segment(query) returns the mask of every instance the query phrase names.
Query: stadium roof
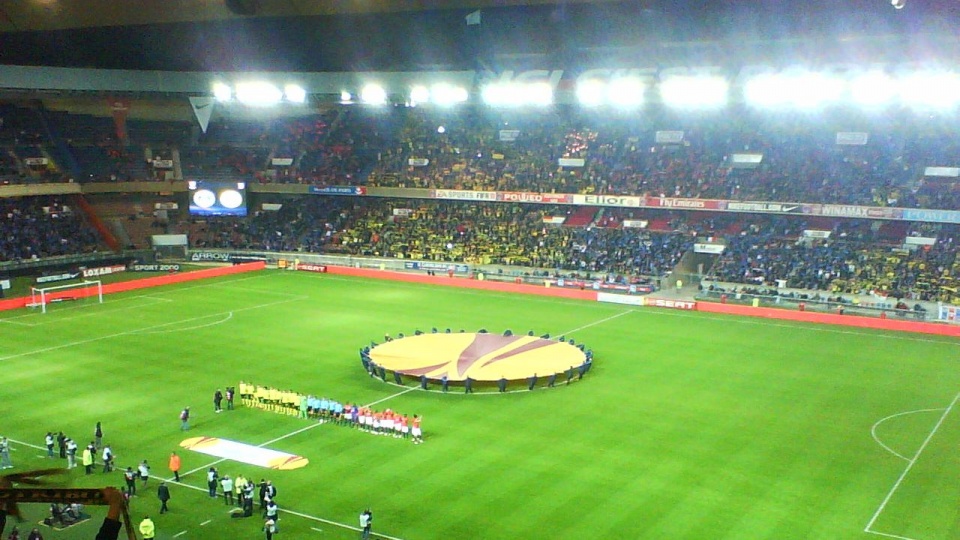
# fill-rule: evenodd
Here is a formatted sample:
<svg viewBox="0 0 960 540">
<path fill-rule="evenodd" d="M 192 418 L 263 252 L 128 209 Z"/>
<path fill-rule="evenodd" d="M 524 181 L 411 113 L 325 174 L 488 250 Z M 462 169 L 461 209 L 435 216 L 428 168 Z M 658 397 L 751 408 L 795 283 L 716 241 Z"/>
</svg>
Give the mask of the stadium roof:
<svg viewBox="0 0 960 540">
<path fill-rule="evenodd" d="M 0 6 L 0 32 L 65 30 L 64 29 L 167 24 L 172 23 L 221 21 L 242 18 L 294 17 L 443 10 L 473 10 L 490 7 L 527 6 L 549 4 L 604 3 L 616 0 L 359 0 L 341 1 L 297 0 L 23 0 L 18 2 L 7 2 Z"/>
<path fill-rule="evenodd" d="M 772 57 L 794 61 L 878 61 L 876 56 L 900 56 L 905 61 L 922 61 L 932 58 L 956 58 L 957 29 L 960 25 L 960 3 L 956 0 L 907 0 L 905 9 L 895 10 L 888 0 L 756 0 L 737 2 L 714 0 L 246 0 L 25 0 L 0 3 L 0 64 L 170 71 L 306 71 L 310 72 L 550 69 L 605 64 L 627 66 L 652 63 L 662 65 L 758 61 Z M 481 8 L 482 24 L 466 25 L 465 16 Z"/>
</svg>

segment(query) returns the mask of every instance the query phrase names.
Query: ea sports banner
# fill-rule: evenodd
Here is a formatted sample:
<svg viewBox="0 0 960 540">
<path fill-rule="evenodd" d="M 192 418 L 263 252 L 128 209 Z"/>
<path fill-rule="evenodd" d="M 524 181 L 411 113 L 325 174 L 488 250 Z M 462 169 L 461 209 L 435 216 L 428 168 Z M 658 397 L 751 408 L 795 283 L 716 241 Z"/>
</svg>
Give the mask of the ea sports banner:
<svg viewBox="0 0 960 540">
<path fill-rule="evenodd" d="M 497 192 L 491 191 L 479 191 L 457 190 L 438 189 L 432 191 L 434 199 L 463 200 L 492 201 L 497 201 Z"/>
<path fill-rule="evenodd" d="M 196 119 L 203 133 L 206 133 L 212 114 L 215 103 L 215 98 L 211 97 L 190 97 L 189 100 Z"/>
</svg>

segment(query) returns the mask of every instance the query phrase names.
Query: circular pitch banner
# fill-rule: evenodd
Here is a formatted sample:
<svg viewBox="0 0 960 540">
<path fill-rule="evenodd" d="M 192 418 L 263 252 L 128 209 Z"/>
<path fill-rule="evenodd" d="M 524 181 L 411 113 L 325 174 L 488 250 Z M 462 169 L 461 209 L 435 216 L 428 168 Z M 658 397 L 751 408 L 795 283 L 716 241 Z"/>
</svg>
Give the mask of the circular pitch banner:
<svg viewBox="0 0 960 540">
<path fill-rule="evenodd" d="M 502 378 L 513 380 L 524 379 L 533 375 L 546 376 L 580 366 L 585 360 L 585 353 L 570 343 L 530 336 L 506 336 L 483 333 L 432 333 L 404 337 L 375 346 L 370 351 L 371 360 L 385 369 L 416 377 L 424 375 L 431 379 L 438 379 L 445 375 L 451 381 L 462 381 L 468 377 L 477 381 L 496 381 Z"/>
</svg>

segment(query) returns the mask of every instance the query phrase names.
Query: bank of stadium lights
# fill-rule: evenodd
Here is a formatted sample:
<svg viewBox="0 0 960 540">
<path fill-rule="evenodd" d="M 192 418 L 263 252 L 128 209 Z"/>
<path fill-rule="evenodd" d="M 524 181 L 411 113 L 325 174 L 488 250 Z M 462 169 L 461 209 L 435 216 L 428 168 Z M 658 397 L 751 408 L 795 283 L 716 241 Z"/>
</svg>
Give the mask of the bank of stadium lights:
<svg viewBox="0 0 960 540">
<path fill-rule="evenodd" d="M 220 102 L 230 102 L 235 98 L 237 102 L 250 106 L 273 106 L 284 102 L 301 104 L 306 102 L 307 92 L 303 87 L 293 84 L 286 85 L 283 90 L 271 83 L 264 81 L 249 81 L 236 84 L 233 88 L 222 82 L 215 83 L 212 88 L 215 99 Z"/>
<path fill-rule="evenodd" d="M 662 102 L 667 106 L 683 108 L 715 108 L 725 106 L 728 100 L 729 84 L 724 78 L 711 76 L 676 76 L 665 79 L 660 83 L 659 88 Z"/>
<path fill-rule="evenodd" d="M 849 81 L 849 96 L 853 103 L 866 107 L 878 107 L 888 105 L 895 101 L 900 93 L 899 82 L 889 75 L 879 71 L 874 71 L 857 76 Z"/>
<path fill-rule="evenodd" d="M 843 80 L 821 73 L 798 73 L 792 74 L 760 75 L 746 82 L 744 86 L 744 96 L 747 102 L 757 106 L 773 108 L 788 107 L 806 109 L 812 109 L 840 101 L 844 97 L 845 89 L 845 84 Z"/>
<path fill-rule="evenodd" d="M 943 110 L 960 107 L 960 74 L 947 71 L 928 71 L 904 74 L 896 78 L 881 71 L 871 71 L 848 79 L 821 73 L 781 74 L 760 75 L 746 82 L 743 89 L 745 101 L 755 106 L 770 108 L 790 108 L 811 109 L 838 103 L 850 103 L 867 109 L 882 107 L 896 103 L 920 110 Z"/>
<path fill-rule="evenodd" d="M 427 103 L 430 103 L 442 106 L 448 106 L 466 102 L 469 96 L 465 88 L 445 83 L 437 83 L 429 88 L 422 85 L 415 86 L 411 89 L 409 99 L 409 105 L 414 106 Z"/>
<path fill-rule="evenodd" d="M 254 81 L 252 82 L 245 82 L 236 84 L 235 91 L 236 99 L 243 104 L 253 106 L 270 106 L 278 104 L 283 100 L 283 92 L 276 86 L 268 82 L 262 81 Z"/>
<path fill-rule="evenodd" d="M 301 86 L 293 84 L 289 84 L 284 87 L 284 96 L 287 101 L 293 103 L 305 103 L 307 95 L 306 90 Z"/>
<path fill-rule="evenodd" d="M 611 105 L 622 108 L 635 107 L 641 105 L 644 101 L 646 87 L 641 79 L 633 77 L 620 77 L 606 82 L 593 79 L 584 80 L 579 82 L 576 89 L 576 96 L 581 105 L 592 107 L 603 105 Z"/>
<path fill-rule="evenodd" d="M 903 77 L 900 81 L 900 98 L 904 104 L 920 109 L 932 109 L 939 110 L 955 108 L 960 104 L 960 74 L 944 71 L 930 71 L 928 72 L 917 72 Z"/>
<path fill-rule="evenodd" d="M 377 106 L 386 104 L 388 95 L 385 89 L 381 86 L 377 84 L 367 84 L 361 89 L 360 98 L 362 102 L 368 105 L 377 105 Z"/>
<path fill-rule="evenodd" d="M 213 93 L 216 100 L 222 102 L 226 102 L 231 100 L 233 96 L 233 92 L 231 88 L 227 85 L 223 83 L 215 83 L 213 86 Z"/>
<path fill-rule="evenodd" d="M 484 103 L 491 106 L 505 106 L 509 107 L 530 105 L 537 106 L 546 106 L 553 103 L 553 90 L 550 84 L 545 82 L 531 83 L 523 83 L 514 82 L 510 83 L 492 83 L 483 87 L 481 91 L 481 97 Z"/>
</svg>

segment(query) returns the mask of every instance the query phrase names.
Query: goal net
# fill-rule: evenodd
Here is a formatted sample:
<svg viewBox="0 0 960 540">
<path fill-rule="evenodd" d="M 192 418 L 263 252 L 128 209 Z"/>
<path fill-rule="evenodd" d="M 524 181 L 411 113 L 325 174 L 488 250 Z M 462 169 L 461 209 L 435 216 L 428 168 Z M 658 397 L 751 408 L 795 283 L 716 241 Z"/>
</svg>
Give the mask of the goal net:
<svg viewBox="0 0 960 540">
<path fill-rule="evenodd" d="M 46 313 L 49 307 L 65 303 L 81 302 L 86 303 L 94 302 L 103 304 L 103 288 L 101 280 L 86 280 L 75 283 L 41 288 L 31 287 L 30 301 L 26 307 L 39 308 L 42 313 Z"/>
</svg>

